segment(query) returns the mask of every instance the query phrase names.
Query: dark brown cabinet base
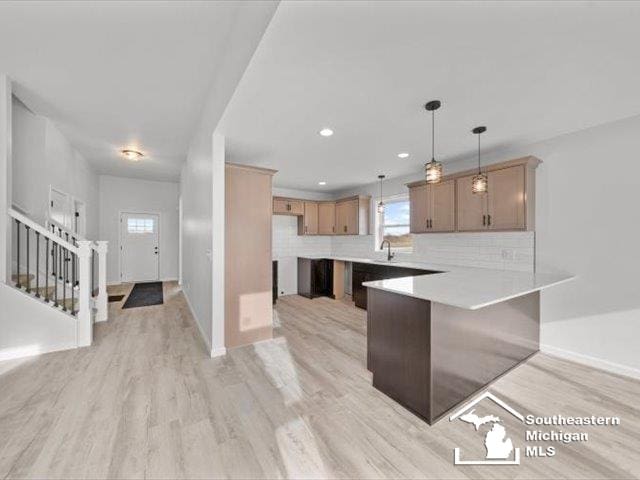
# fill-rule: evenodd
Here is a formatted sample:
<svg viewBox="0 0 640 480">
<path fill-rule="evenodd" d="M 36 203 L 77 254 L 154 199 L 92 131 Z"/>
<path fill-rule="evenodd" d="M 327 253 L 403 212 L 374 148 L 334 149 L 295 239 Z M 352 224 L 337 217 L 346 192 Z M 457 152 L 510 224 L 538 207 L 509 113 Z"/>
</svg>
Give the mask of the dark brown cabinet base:
<svg viewBox="0 0 640 480">
<path fill-rule="evenodd" d="M 313 259 L 298 257 L 298 294 L 308 298 L 315 298 L 321 296 L 333 297 L 333 260 L 325 259 Z"/>
<path fill-rule="evenodd" d="M 392 265 L 384 265 L 368 263 L 360 263 L 354 262 L 352 265 L 352 293 L 354 302 L 356 306 L 363 309 L 367 309 L 367 288 L 362 286 L 364 282 L 421 275 L 440 273 L 436 271 L 409 268 Z"/>
<path fill-rule="evenodd" d="M 529 357 L 539 349 L 539 292 L 532 293 L 473 311 L 449 306 L 394 293 L 370 288 L 368 294 L 367 327 L 367 367 L 373 374 L 373 386 L 413 412 L 431 424 L 446 414 L 450 410 Z"/>
</svg>

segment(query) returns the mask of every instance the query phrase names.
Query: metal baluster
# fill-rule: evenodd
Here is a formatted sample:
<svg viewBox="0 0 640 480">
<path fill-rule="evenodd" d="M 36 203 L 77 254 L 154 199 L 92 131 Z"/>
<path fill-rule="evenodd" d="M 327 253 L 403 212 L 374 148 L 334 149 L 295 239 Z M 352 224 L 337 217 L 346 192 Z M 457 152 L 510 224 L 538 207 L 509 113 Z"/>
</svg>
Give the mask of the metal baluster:
<svg viewBox="0 0 640 480">
<path fill-rule="evenodd" d="M 51 249 L 51 258 L 52 262 L 51 269 L 51 274 L 55 277 L 56 277 L 56 273 L 55 250 L 55 243 L 53 243 Z M 55 233 L 55 228 L 52 224 L 51 226 L 51 230 L 54 235 Z"/>
<path fill-rule="evenodd" d="M 62 253 L 61 248 L 62 247 L 58 246 L 59 250 L 58 251 L 58 258 L 59 262 L 58 267 L 58 272 L 59 280 L 63 280 L 63 257 Z M 61 239 L 62 237 L 62 231 L 59 227 L 58 229 L 58 235 Z"/>
<path fill-rule="evenodd" d="M 66 269 L 63 268 L 63 280 L 62 284 L 63 296 L 62 306 L 63 310 L 67 311 L 66 300 L 66 279 L 67 281 L 66 273 Z M 66 249 L 62 247 L 62 254 L 63 258 L 66 258 Z"/>
<path fill-rule="evenodd" d="M 75 280 L 76 282 L 75 270 L 76 269 L 72 268 L 72 274 L 71 295 L 71 314 L 75 316 Z M 71 253 L 72 262 L 75 266 L 75 258 L 76 254 L 75 253 Z"/>
<path fill-rule="evenodd" d="M 77 286 L 78 282 L 78 273 L 77 269 L 78 269 L 77 255 L 75 254 L 73 255 L 72 256 L 72 269 L 73 267 L 75 281 L 73 282 L 74 286 Z M 76 247 L 78 246 L 76 237 L 72 237 L 72 244 L 75 248 Z"/>
<path fill-rule="evenodd" d="M 58 286 L 57 273 L 54 273 L 54 306 L 58 307 Z M 53 265 L 57 266 L 58 254 L 58 244 L 54 242 L 53 247 Z"/>
<path fill-rule="evenodd" d="M 65 270 L 64 274 L 66 279 L 70 278 L 69 277 L 68 273 L 69 253 L 67 249 L 65 249 L 64 270 Z M 69 239 L 69 237 L 68 233 L 65 233 L 66 239 L 67 243 Z M 67 283 L 65 280 L 65 287 Z"/>
<path fill-rule="evenodd" d="M 39 284 L 39 256 L 40 258 L 39 251 L 39 241 L 40 233 L 37 231 L 35 231 L 36 239 L 36 292 L 35 296 L 39 298 L 40 297 Z"/>
<path fill-rule="evenodd" d="M 95 250 L 92 249 L 91 258 L 91 295 L 89 296 L 93 297 L 94 288 L 95 288 L 94 282 L 94 278 L 95 258 Z"/>
<path fill-rule="evenodd" d="M 21 289 L 20 274 L 20 227 L 21 223 L 16 219 L 17 243 L 17 281 L 16 286 Z"/>
<path fill-rule="evenodd" d="M 26 282 L 26 290 L 29 294 L 31 290 L 30 285 L 30 248 L 29 244 L 30 236 L 29 237 L 30 227 L 26 225 L 25 224 L 26 234 L 26 267 L 27 271 Z"/>
<path fill-rule="evenodd" d="M 48 289 L 49 273 L 49 238 L 45 236 L 46 246 L 46 256 L 45 254 L 46 261 L 45 282 L 45 299 L 48 303 L 49 301 L 49 293 Z"/>
</svg>

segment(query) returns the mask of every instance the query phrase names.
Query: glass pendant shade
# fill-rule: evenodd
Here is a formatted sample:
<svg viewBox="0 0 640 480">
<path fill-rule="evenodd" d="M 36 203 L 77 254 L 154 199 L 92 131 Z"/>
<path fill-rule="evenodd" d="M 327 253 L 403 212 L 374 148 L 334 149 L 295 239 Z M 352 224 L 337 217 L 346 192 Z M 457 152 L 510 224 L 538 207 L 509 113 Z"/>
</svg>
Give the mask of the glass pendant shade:
<svg viewBox="0 0 640 480">
<path fill-rule="evenodd" d="M 426 182 L 429 184 L 439 183 L 441 181 L 443 174 L 443 167 L 441 163 L 435 161 L 433 158 L 432 161 L 426 164 L 425 168 L 426 178 Z"/>
<path fill-rule="evenodd" d="M 481 168 L 481 147 L 480 140 L 481 134 L 487 131 L 486 126 L 480 126 L 473 129 L 472 133 L 478 136 L 478 174 L 472 178 L 472 194 L 484 194 L 488 192 L 488 178 L 486 174 L 482 173 Z"/>
<path fill-rule="evenodd" d="M 383 201 L 382 183 L 385 177 L 386 176 L 382 174 L 377 176 L 380 182 L 380 194 L 379 201 L 377 205 L 377 210 L 378 214 L 383 214 L 385 210 L 385 205 Z"/>
<path fill-rule="evenodd" d="M 488 189 L 488 179 L 486 174 L 480 173 L 472 178 L 472 193 L 476 194 L 480 194 L 487 193 Z"/>
</svg>

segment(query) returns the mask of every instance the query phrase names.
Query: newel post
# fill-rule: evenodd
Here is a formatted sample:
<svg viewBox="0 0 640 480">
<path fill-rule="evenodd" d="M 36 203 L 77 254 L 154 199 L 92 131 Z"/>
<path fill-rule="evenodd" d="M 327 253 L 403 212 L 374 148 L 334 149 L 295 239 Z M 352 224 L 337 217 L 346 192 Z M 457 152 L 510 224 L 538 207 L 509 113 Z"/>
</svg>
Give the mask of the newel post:
<svg viewBox="0 0 640 480">
<path fill-rule="evenodd" d="M 79 279 L 79 307 L 77 317 L 77 347 L 88 346 L 92 344 L 92 325 L 91 300 L 91 258 L 92 252 L 91 241 L 81 240 L 76 243 L 78 243 Z"/>
<path fill-rule="evenodd" d="M 106 258 L 108 247 L 108 241 L 97 241 L 98 265 L 98 295 L 96 301 L 97 312 L 96 315 L 96 322 L 106 321 L 108 318 L 108 295 L 106 281 Z"/>
</svg>

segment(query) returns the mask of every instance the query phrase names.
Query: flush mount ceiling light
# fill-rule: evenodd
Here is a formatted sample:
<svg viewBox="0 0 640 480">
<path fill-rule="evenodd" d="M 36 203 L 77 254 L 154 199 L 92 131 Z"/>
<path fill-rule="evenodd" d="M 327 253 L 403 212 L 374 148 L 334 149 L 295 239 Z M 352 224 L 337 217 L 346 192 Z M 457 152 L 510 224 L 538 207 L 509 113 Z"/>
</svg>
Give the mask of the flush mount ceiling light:
<svg viewBox="0 0 640 480">
<path fill-rule="evenodd" d="M 400 158 L 404 158 L 402 159 L 409 157 L 409 153 L 406 153 L 402 152 L 404 153 L 399 153 L 397 156 Z"/>
<path fill-rule="evenodd" d="M 383 214 L 385 210 L 385 206 L 384 203 L 382 199 L 382 183 L 385 177 L 385 175 L 381 174 L 382 175 L 378 175 L 378 177 L 380 181 L 380 195 L 379 202 L 377 205 L 377 211 L 379 214 Z"/>
<path fill-rule="evenodd" d="M 328 128 L 323 128 L 323 129 L 319 131 L 319 133 L 321 136 L 328 137 L 333 135 L 334 133 L 332 129 Z"/>
<path fill-rule="evenodd" d="M 326 185 L 326 181 L 322 181 L 318 182 L 318 185 L 322 186 Z"/>
<path fill-rule="evenodd" d="M 471 133 L 478 135 L 478 174 L 472 178 L 472 192 L 475 194 L 483 194 L 488 192 L 488 179 L 487 175 L 482 173 L 481 168 L 481 160 L 480 156 L 481 150 L 480 138 L 482 133 L 486 131 L 486 126 L 480 126 L 473 129 Z"/>
<path fill-rule="evenodd" d="M 440 108 L 441 104 L 440 100 L 435 100 L 428 102 L 424 108 L 432 113 L 432 160 L 425 165 L 426 182 L 430 184 L 438 183 L 441 181 L 443 174 L 443 168 L 441 163 L 436 161 L 434 153 L 435 149 L 435 111 Z"/>
<path fill-rule="evenodd" d="M 123 149 L 122 151 L 121 149 L 121 154 L 127 159 L 133 161 L 137 161 L 141 159 L 144 156 L 143 153 L 132 149 Z"/>
</svg>

